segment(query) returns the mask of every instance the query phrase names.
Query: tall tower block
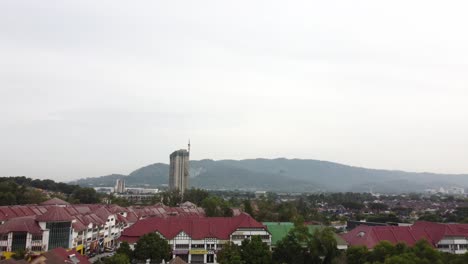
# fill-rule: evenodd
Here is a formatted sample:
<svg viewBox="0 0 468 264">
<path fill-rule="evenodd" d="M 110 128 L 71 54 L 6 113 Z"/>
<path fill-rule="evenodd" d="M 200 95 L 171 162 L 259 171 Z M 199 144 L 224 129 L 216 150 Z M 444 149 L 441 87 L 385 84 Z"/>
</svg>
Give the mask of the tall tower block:
<svg viewBox="0 0 468 264">
<path fill-rule="evenodd" d="M 170 156 L 169 186 L 170 190 L 176 190 L 183 194 L 188 189 L 189 185 L 189 150 L 182 149 L 173 152 Z"/>
</svg>

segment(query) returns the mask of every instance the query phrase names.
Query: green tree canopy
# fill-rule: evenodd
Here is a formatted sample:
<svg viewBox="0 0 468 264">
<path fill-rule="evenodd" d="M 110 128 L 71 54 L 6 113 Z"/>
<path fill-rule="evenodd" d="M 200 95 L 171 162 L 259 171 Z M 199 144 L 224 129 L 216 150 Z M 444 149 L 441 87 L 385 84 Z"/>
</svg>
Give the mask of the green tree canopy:
<svg viewBox="0 0 468 264">
<path fill-rule="evenodd" d="M 107 264 L 131 264 L 130 259 L 127 255 L 118 253 L 118 254 L 115 255 L 106 259 L 105 259 L 104 263 Z"/>
<path fill-rule="evenodd" d="M 71 200 L 75 203 L 82 203 L 89 204 L 98 203 L 100 202 L 100 198 L 98 193 L 92 188 L 84 188 L 78 187 L 78 188 L 74 190 L 71 196 Z"/>
<path fill-rule="evenodd" d="M 171 255 L 171 249 L 167 241 L 159 235 L 155 233 L 146 234 L 139 239 L 135 247 L 134 253 L 134 257 L 139 260 L 151 259 L 151 261 L 160 263 L 163 259 L 165 260 L 169 260 Z"/>
<path fill-rule="evenodd" d="M 217 255 L 217 261 L 221 264 L 242 264 L 244 263 L 241 258 L 241 252 L 240 247 L 235 244 L 231 242 L 230 242 L 226 244 L 225 244 L 222 249 Z"/>
<path fill-rule="evenodd" d="M 245 264 L 267 264 L 272 263 L 271 252 L 269 246 L 261 240 L 260 236 L 253 236 L 249 239 L 245 239 L 242 243 L 241 248 L 241 257 Z"/>
<path fill-rule="evenodd" d="M 116 252 L 117 254 L 121 254 L 125 255 L 131 259 L 133 255 L 133 252 L 128 243 L 129 242 L 124 241 L 120 243 L 119 247 Z"/>
<path fill-rule="evenodd" d="M 232 216 L 232 210 L 231 210 L 228 202 L 216 196 L 209 196 L 202 201 L 201 205 L 205 211 L 205 215 L 209 217 L 216 217 L 223 216 L 227 217 Z"/>
</svg>

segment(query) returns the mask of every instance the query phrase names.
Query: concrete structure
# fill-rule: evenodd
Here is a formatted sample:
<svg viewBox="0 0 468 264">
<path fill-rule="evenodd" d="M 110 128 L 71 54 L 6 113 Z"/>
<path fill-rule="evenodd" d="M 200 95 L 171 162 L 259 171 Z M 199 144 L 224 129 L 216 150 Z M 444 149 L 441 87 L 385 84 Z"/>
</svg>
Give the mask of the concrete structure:
<svg viewBox="0 0 468 264">
<path fill-rule="evenodd" d="M 170 163 L 169 182 L 169 186 L 170 190 L 176 190 L 182 193 L 182 194 L 188 189 L 189 185 L 189 151 L 182 149 L 172 153 L 170 156 Z"/>
<path fill-rule="evenodd" d="M 115 193 L 125 193 L 126 191 L 125 185 L 125 181 L 122 179 L 118 179 L 117 178 L 116 183 L 114 190 Z"/>
</svg>

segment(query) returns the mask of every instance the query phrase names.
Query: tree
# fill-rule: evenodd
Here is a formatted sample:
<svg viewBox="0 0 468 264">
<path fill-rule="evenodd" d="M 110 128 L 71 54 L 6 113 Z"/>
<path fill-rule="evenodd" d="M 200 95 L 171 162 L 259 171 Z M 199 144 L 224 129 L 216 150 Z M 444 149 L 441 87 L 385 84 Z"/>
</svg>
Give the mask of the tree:
<svg viewBox="0 0 468 264">
<path fill-rule="evenodd" d="M 118 206 L 126 207 L 130 205 L 130 203 L 127 199 L 119 197 L 113 196 L 115 195 L 110 195 L 110 203 L 113 204 L 120 205 Z"/>
<path fill-rule="evenodd" d="M 171 255 L 171 249 L 167 241 L 159 235 L 155 233 L 150 233 L 142 236 L 138 241 L 135 247 L 134 253 L 134 257 L 139 260 L 151 259 L 152 261 L 160 263 L 163 259 L 165 260 L 169 260 Z"/>
<path fill-rule="evenodd" d="M 306 258 L 308 258 L 306 247 L 303 246 L 294 232 L 289 232 L 286 237 L 281 240 L 277 242 L 275 249 L 273 253 L 273 259 L 275 263 L 281 264 L 285 263 L 292 264 L 301 264 L 306 263 Z"/>
<path fill-rule="evenodd" d="M 98 203 L 100 202 L 100 198 L 97 192 L 92 188 L 83 188 L 79 187 L 72 193 L 71 197 L 73 201 L 80 203 L 91 204 Z"/>
<path fill-rule="evenodd" d="M 418 218 L 419 221 L 438 222 L 442 222 L 443 220 L 440 216 L 432 213 L 428 213 L 423 215 Z"/>
<path fill-rule="evenodd" d="M 244 200 L 243 203 L 244 208 L 244 212 L 248 214 L 253 217 L 254 217 L 254 214 L 253 209 L 251 203 L 251 201 L 249 200 Z"/>
<path fill-rule="evenodd" d="M 310 250 L 313 256 L 318 256 L 323 260 L 319 263 L 331 263 L 334 258 L 338 255 L 337 243 L 335 238 L 335 234 L 332 229 L 328 228 L 322 228 L 324 229 L 319 229 L 315 231 L 312 235 Z"/>
<path fill-rule="evenodd" d="M 48 200 L 47 199 L 46 195 L 41 192 L 40 190 L 32 188 L 26 188 L 20 197 L 19 196 L 18 203 L 21 204 L 29 204 L 40 203 L 46 200 Z"/>
<path fill-rule="evenodd" d="M 122 254 L 127 256 L 131 259 L 133 255 L 133 252 L 128 243 L 129 242 L 123 241 L 120 245 L 116 252 L 118 254 Z"/>
<path fill-rule="evenodd" d="M 205 190 L 192 188 L 192 189 L 187 190 L 184 194 L 183 199 L 184 203 L 185 201 L 189 201 L 199 206 L 200 206 L 203 200 L 210 196 L 209 192 Z"/>
<path fill-rule="evenodd" d="M 352 246 L 347 249 L 346 253 L 348 264 L 358 264 L 365 263 L 369 254 L 367 247 L 363 246 Z"/>
<path fill-rule="evenodd" d="M 228 203 L 220 198 L 216 196 L 209 196 L 202 201 L 201 205 L 205 211 L 205 215 L 209 217 L 216 217 L 223 216 L 227 217 L 232 216 L 232 211 L 230 208 Z"/>
<path fill-rule="evenodd" d="M 231 242 L 226 244 L 225 244 L 221 250 L 217 255 L 217 261 L 221 264 L 242 264 L 244 263 L 241 258 L 240 247 L 235 244 Z"/>
<path fill-rule="evenodd" d="M 104 263 L 107 264 L 131 264 L 130 259 L 127 255 L 123 254 L 117 254 L 109 258 L 105 259 Z"/>
<path fill-rule="evenodd" d="M 382 263 L 388 258 L 395 254 L 395 248 L 390 242 L 386 241 L 381 241 L 380 243 L 375 246 L 373 250 L 370 254 L 368 259 L 372 262 L 382 262 Z"/>
<path fill-rule="evenodd" d="M 180 192 L 176 190 L 172 191 L 167 191 L 161 194 L 162 199 L 162 203 L 165 205 L 173 207 L 176 206 L 181 203 L 182 199 L 182 196 Z"/>
<path fill-rule="evenodd" d="M 249 239 L 245 239 L 242 243 L 241 248 L 241 258 L 245 264 L 267 264 L 272 263 L 271 252 L 269 247 L 266 243 L 262 242 L 261 238 L 258 236 L 253 236 Z"/>
</svg>

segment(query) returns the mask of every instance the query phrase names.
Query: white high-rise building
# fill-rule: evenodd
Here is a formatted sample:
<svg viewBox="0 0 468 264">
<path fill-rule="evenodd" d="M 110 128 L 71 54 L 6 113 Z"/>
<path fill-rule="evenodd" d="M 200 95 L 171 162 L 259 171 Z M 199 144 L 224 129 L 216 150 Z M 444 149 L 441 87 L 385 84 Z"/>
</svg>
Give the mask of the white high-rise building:
<svg viewBox="0 0 468 264">
<path fill-rule="evenodd" d="M 122 179 L 118 179 L 117 178 L 116 183 L 114 190 L 115 193 L 125 193 L 126 190 L 125 185 L 125 181 Z"/>
<path fill-rule="evenodd" d="M 177 190 L 183 194 L 188 188 L 189 184 L 189 157 L 190 143 L 188 150 L 183 149 L 173 152 L 170 156 L 170 163 L 169 182 L 169 186 L 170 190 Z"/>
</svg>

